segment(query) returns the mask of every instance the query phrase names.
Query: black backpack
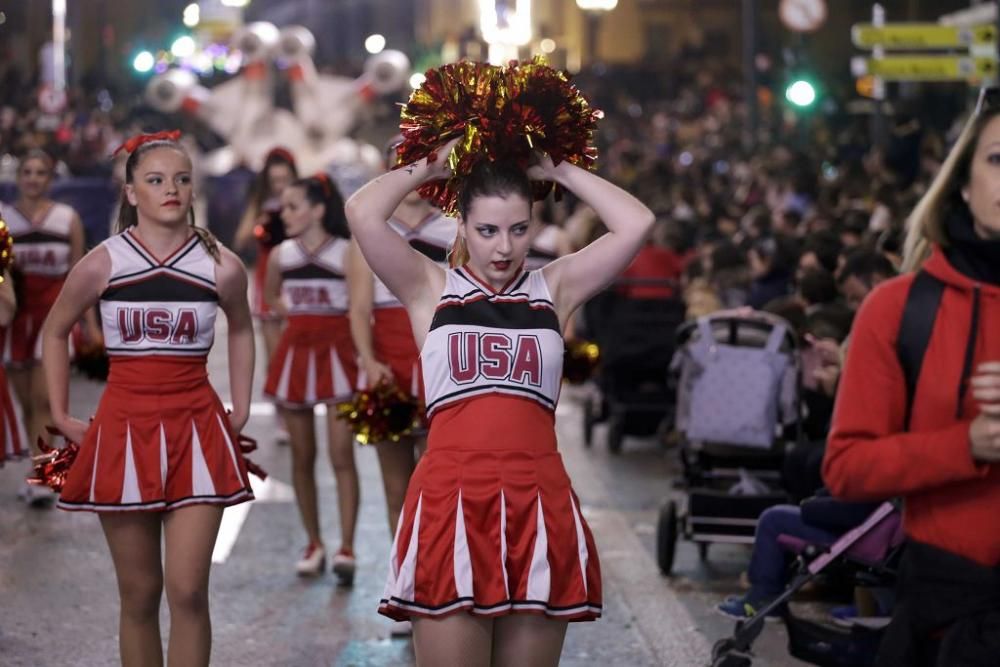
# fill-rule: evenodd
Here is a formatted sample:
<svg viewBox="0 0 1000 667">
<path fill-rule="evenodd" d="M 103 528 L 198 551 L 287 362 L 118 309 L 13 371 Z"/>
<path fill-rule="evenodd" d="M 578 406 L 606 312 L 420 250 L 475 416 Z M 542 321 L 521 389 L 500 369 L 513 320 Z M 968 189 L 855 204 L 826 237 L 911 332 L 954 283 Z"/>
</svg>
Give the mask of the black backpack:
<svg viewBox="0 0 1000 667">
<path fill-rule="evenodd" d="M 924 270 L 919 270 L 909 290 L 902 315 L 897 342 L 897 354 L 905 377 L 907 396 L 905 425 L 909 428 L 914 397 L 924 357 L 933 329 L 945 285 L 942 281 Z"/>
</svg>

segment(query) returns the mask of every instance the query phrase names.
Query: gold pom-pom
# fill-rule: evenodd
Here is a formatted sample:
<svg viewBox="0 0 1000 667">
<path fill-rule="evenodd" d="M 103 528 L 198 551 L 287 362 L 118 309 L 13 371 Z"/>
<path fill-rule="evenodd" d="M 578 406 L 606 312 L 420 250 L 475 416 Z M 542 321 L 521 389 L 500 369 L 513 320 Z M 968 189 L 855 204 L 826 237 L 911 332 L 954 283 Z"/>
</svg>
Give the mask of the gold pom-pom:
<svg viewBox="0 0 1000 667">
<path fill-rule="evenodd" d="M 418 401 L 391 382 L 381 382 L 374 388 L 356 392 L 351 400 L 337 404 L 338 417 L 347 421 L 357 441 L 362 444 L 371 444 L 388 441 L 397 442 L 402 438 L 409 435 L 423 424 L 423 411 Z"/>
<path fill-rule="evenodd" d="M 13 238 L 6 222 L 0 216 L 0 282 L 3 282 L 3 276 L 12 264 L 14 259 L 13 244 Z"/>
</svg>

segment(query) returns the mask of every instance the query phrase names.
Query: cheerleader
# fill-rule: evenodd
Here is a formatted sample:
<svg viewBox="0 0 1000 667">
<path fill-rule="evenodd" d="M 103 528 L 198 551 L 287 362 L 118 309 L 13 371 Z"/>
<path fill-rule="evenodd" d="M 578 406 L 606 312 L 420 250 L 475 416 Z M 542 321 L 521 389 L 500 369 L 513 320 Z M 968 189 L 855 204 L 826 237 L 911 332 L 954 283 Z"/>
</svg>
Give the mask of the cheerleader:
<svg viewBox="0 0 1000 667">
<path fill-rule="evenodd" d="M 23 298 L 4 339 L 3 358 L 9 370 L 11 383 L 20 403 L 29 445 L 35 449 L 38 438 L 49 439 L 45 427 L 52 423 L 44 375 L 39 362 L 41 358 L 41 328 L 71 268 L 84 255 L 85 243 L 84 228 L 78 215 L 70 206 L 50 200 L 49 193 L 55 167 L 51 157 L 41 150 L 31 150 L 20 162 L 17 172 L 18 200 L 12 205 L 0 205 L 0 216 L 5 219 L 18 249 L 16 261 L 22 281 L 19 286 Z M 34 487 L 26 485 L 19 495 L 33 506 L 49 506 L 54 497 L 47 487 Z M 86 326 L 85 334 L 89 340 L 100 340 L 100 333 L 93 311 L 81 314 Z"/>
<path fill-rule="evenodd" d="M 211 556 L 224 507 L 254 498 L 236 438 L 248 419 L 254 359 L 254 343 L 245 270 L 239 258 L 192 224 L 192 164 L 174 132 L 135 136 L 122 147 L 129 152 L 117 233 L 93 250 L 74 267 L 51 310 L 43 330 L 43 359 L 56 428 L 70 441 L 80 443 L 79 454 L 70 469 L 57 505 L 64 510 L 98 512 L 116 571 L 120 597 L 120 653 L 123 666 L 163 664 L 158 613 L 161 595 L 165 589 L 171 617 L 167 657 L 170 665 L 209 665 L 211 638 L 208 591 Z M 108 383 L 90 424 L 68 415 L 68 338 L 73 322 L 98 303 L 111 363 Z M 208 380 L 206 357 L 213 343 L 217 310 L 226 312 L 232 412 L 228 415 Z"/>
<path fill-rule="evenodd" d="M 268 259 L 270 252 L 286 238 L 281 215 L 281 192 L 298 177 L 295 159 L 289 151 L 281 147 L 273 149 L 267 154 L 263 168 L 258 174 L 251 189 L 249 204 L 238 226 L 234 241 L 235 250 L 242 251 L 256 238 L 257 256 L 253 274 L 252 311 L 259 324 L 264 340 L 268 362 L 276 349 L 281 333 L 281 316 L 272 310 L 264 298 L 264 290 Z"/>
<path fill-rule="evenodd" d="M 22 447 L 19 426 L 9 391 L 7 376 L 2 366 L 0 366 L 0 468 L 5 461 L 19 458 L 26 453 Z M 7 328 L 13 320 L 16 312 L 16 297 L 10 273 L 5 271 L 0 286 L 0 340 L 6 341 Z"/>
<path fill-rule="evenodd" d="M 343 199 L 326 174 L 296 181 L 282 192 L 282 218 L 288 238 L 270 254 L 264 296 L 273 310 L 286 318 L 288 322 L 269 365 L 264 393 L 280 406 L 290 435 L 293 470 L 293 485 L 301 518 L 309 541 L 295 569 L 300 576 L 317 576 L 325 570 L 326 551 L 320 531 L 315 477 L 316 441 L 314 407 L 321 403 L 329 405 L 326 415 L 328 450 L 336 479 L 342 544 L 332 557 L 332 569 L 344 585 L 352 584 L 355 567 L 353 543 L 360 499 L 359 480 L 353 453 L 353 440 L 347 423 L 337 417 L 333 404 L 350 399 L 357 381 L 357 367 L 348 318 L 348 295 L 344 277 L 349 235 L 343 211 Z"/>
<path fill-rule="evenodd" d="M 601 614 L 601 586 L 597 551 L 556 449 L 554 414 L 561 380 L 562 328 L 571 313 L 629 265 L 653 223 L 652 212 L 629 194 L 584 169 L 537 154 L 530 169 L 488 161 L 490 135 L 485 136 L 482 153 L 470 153 L 468 140 L 452 155 L 461 137 L 369 183 L 346 203 L 346 212 L 353 234 L 369 265 L 406 307 L 421 354 L 429 423 L 428 447 L 411 479 L 392 549 L 390 573 L 379 611 L 395 620 L 412 619 L 418 665 L 557 664 L 568 621 L 594 620 Z M 600 241 L 533 272 L 522 268 L 538 224 L 531 219 L 532 186 L 553 181 L 592 205 L 610 229 Z M 386 222 L 408 192 L 431 183 L 436 193 L 454 191 L 460 216 L 450 270 L 444 270 L 408 245 Z M 476 64 L 445 66 L 473 83 L 484 80 L 467 73 Z M 453 175 L 449 164 L 464 165 L 469 171 Z"/>
<path fill-rule="evenodd" d="M 359 386 L 363 389 L 374 387 L 380 382 L 390 380 L 423 404 L 423 394 L 419 366 L 419 354 L 405 308 L 369 268 L 356 244 L 352 242 L 348 257 L 347 281 L 350 293 L 350 322 L 353 341 L 360 360 Z M 415 192 L 410 192 L 393 213 L 387 224 L 414 248 L 441 266 L 446 267 L 449 249 L 456 232 L 456 222 L 429 204 Z M 409 479 L 415 465 L 416 453 L 422 446 L 424 437 L 402 437 L 399 442 L 379 442 L 375 445 L 382 474 L 390 531 L 397 525 Z M 395 147 L 403 137 L 398 137 L 390 143 L 390 164 L 395 164 Z"/>
</svg>

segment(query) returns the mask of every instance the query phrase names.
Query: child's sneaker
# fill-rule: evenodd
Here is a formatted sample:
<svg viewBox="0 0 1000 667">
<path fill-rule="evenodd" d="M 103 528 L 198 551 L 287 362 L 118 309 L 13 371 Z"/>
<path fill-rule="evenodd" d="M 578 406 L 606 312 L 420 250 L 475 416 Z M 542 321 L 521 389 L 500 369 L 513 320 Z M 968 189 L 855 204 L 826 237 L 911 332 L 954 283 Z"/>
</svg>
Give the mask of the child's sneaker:
<svg viewBox="0 0 1000 667">
<path fill-rule="evenodd" d="M 735 620 L 747 620 L 755 615 L 771 602 L 767 600 L 753 601 L 747 596 L 734 596 L 717 605 L 716 609 L 722 614 Z M 784 609 L 783 605 L 769 612 L 765 620 L 776 620 L 780 618 Z"/>
</svg>

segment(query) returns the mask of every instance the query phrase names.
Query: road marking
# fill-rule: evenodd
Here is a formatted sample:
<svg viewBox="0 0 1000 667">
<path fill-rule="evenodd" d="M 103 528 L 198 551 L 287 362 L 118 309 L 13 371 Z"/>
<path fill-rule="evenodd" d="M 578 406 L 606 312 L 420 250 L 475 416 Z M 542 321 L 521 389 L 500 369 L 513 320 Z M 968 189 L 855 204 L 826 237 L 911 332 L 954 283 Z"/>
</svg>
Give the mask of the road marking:
<svg viewBox="0 0 1000 667">
<path fill-rule="evenodd" d="M 220 527 L 211 559 L 213 564 L 221 564 L 226 562 L 234 547 L 240 532 L 253 504 L 260 502 L 292 502 L 294 498 L 294 492 L 291 486 L 269 475 L 267 479 L 262 481 L 251 474 L 250 481 L 256 500 L 228 507 L 224 511 Z"/>
</svg>

